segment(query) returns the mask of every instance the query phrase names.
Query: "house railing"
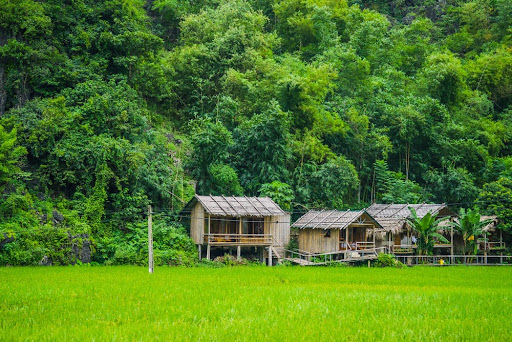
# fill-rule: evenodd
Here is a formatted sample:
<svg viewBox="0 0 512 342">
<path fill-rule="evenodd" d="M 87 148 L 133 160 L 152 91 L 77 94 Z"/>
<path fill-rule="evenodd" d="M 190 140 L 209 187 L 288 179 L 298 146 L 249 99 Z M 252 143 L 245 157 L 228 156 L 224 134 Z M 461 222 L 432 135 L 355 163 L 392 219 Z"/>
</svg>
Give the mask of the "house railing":
<svg viewBox="0 0 512 342">
<path fill-rule="evenodd" d="M 371 249 L 375 249 L 375 243 L 371 242 L 356 242 L 355 245 L 356 249 L 355 249 L 356 251 L 363 250 Z"/>
<path fill-rule="evenodd" d="M 272 234 L 221 234 L 212 233 L 204 235 L 204 242 L 213 245 L 217 244 L 220 245 L 224 244 L 247 245 L 271 245 L 273 240 L 272 238 Z"/>
<path fill-rule="evenodd" d="M 480 250 L 502 250 L 506 248 L 505 242 L 501 241 L 490 241 L 489 242 L 487 238 L 481 238 L 477 240 L 478 245 Z"/>
<path fill-rule="evenodd" d="M 351 243 L 345 242 L 341 242 L 340 241 L 339 246 L 340 251 L 360 251 L 370 249 L 375 249 L 375 243 L 373 242 L 349 242 Z"/>
<path fill-rule="evenodd" d="M 396 244 L 392 246 L 392 253 L 395 254 L 412 254 L 417 247 L 416 245 L 406 244 L 402 244 L 396 245 Z"/>
<path fill-rule="evenodd" d="M 429 256 L 421 255 L 411 255 L 407 256 L 403 255 L 395 255 L 395 258 L 405 264 L 410 266 L 417 265 L 493 265 L 512 265 L 512 256 L 508 255 L 433 255 Z"/>
</svg>

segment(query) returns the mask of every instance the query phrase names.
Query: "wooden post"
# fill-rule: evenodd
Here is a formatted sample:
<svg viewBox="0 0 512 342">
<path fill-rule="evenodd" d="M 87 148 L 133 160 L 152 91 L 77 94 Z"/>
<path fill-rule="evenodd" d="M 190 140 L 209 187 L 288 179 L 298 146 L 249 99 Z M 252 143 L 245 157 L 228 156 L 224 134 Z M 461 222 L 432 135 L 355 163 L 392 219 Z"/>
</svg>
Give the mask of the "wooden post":
<svg viewBox="0 0 512 342">
<path fill-rule="evenodd" d="M 502 230 L 500 228 L 500 251 L 503 246 Z M 502 261 L 503 253 L 501 250 L 500 255 L 500 264 L 502 264 Z"/>
<path fill-rule="evenodd" d="M 149 257 L 148 263 L 149 269 L 149 273 L 152 274 L 154 270 L 153 250 L 153 246 L 152 225 L 152 210 L 151 205 L 148 205 L 148 259 Z"/>
<path fill-rule="evenodd" d="M 388 253 L 392 254 L 393 252 L 393 234 L 391 230 L 388 233 L 388 241 L 389 239 L 388 248 L 389 248 Z"/>
<path fill-rule="evenodd" d="M 201 249 L 202 245 L 200 244 L 198 244 L 198 260 L 200 261 L 202 257 L 202 251 Z"/>
<path fill-rule="evenodd" d="M 208 231 L 207 248 L 207 254 L 206 256 L 207 260 L 210 260 L 210 252 L 211 248 L 210 243 L 211 225 L 211 216 L 209 213 L 208 218 Z"/>
<path fill-rule="evenodd" d="M 370 265 L 370 259 L 368 259 L 368 268 L 372 267 Z"/>
<path fill-rule="evenodd" d="M 237 247 L 237 260 L 241 260 L 241 247 L 239 244 Z"/>
<path fill-rule="evenodd" d="M 454 261 L 454 250 L 453 233 L 453 226 L 451 226 L 450 234 L 451 242 L 451 249 L 450 247 L 451 255 L 450 264 L 452 264 L 452 266 L 455 262 Z"/>
<path fill-rule="evenodd" d="M 272 266 L 272 246 L 269 246 L 268 249 L 268 266 Z"/>
<path fill-rule="evenodd" d="M 374 250 L 376 247 L 375 245 L 376 241 L 375 231 L 375 227 L 374 225 L 372 229 L 373 231 L 373 240 Z"/>
</svg>

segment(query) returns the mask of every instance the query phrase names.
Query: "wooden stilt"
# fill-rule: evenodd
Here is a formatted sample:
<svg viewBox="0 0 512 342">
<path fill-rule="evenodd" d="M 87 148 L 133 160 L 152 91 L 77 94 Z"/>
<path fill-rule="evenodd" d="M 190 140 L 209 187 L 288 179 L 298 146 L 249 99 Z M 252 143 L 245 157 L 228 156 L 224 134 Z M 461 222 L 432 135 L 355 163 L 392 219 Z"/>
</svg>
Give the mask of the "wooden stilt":
<svg viewBox="0 0 512 342">
<path fill-rule="evenodd" d="M 269 246 L 268 249 L 268 266 L 272 266 L 272 246 Z"/>
<path fill-rule="evenodd" d="M 200 243 L 198 246 L 198 259 L 201 260 L 202 256 L 202 252 L 201 248 L 202 246 Z"/>
<path fill-rule="evenodd" d="M 450 232 L 450 241 L 451 245 L 450 250 L 451 255 L 450 262 L 453 266 L 454 262 L 455 264 L 454 259 L 454 250 L 453 233 L 453 227 L 452 225 Z"/>
<path fill-rule="evenodd" d="M 152 223 L 152 210 L 151 205 L 148 205 L 148 260 L 149 272 L 151 275 L 154 271 L 153 248 L 153 244 Z"/>
<path fill-rule="evenodd" d="M 207 260 L 210 260 L 210 250 L 211 248 L 209 243 L 207 246 L 207 251 L 206 256 Z"/>
<path fill-rule="evenodd" d="M 239 244 L 237 247 L 237 260 L 241 260 L 241 247 Z"/>
</svg>

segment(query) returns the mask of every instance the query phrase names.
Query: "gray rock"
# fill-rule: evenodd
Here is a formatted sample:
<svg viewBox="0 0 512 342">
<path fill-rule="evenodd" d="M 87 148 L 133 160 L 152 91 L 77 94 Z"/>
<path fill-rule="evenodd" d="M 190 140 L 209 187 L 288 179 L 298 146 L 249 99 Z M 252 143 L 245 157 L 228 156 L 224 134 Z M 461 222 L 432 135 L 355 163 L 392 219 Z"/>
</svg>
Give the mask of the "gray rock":
<svg viewBox="0 0 512 342">
<path fill-rule="evenodd" d="M 71 243 L 71 253 L 70 258 L 73 264 L 79 261 L 83 263 L 87 263 L 91 262 L 91 243 L 88 234 L 83 234 L 73 235 L 69 234 L 69 239 Z"/>
<path fill-rule="evenodd" d="M 53 218 L 53 223 L 55 224 L 59 224 L 63 222 L 64 220 L 64 218 L 62 214 L 56 210 L 53 210 L 52 214 Z"/>
<path fill-rule="evenodd" d="M 40 266 L 52 266 L 53 264 L 52 259 L 45 255 L 41 260 L 39 263 Z"/>
</svg>

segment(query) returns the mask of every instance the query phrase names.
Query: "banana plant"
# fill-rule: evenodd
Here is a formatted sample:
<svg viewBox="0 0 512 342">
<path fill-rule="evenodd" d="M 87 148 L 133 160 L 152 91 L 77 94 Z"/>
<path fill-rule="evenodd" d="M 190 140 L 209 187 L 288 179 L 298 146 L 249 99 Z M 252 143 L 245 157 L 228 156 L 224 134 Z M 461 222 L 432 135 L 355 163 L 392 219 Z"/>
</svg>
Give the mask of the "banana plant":
<svg viewBox="0 0 512 342">
<path fill-rule="evenodd" d="M 441 234 L 437 232 L 444 227 L 440 227 L 440 223 L 448 219 L 448 217 L 437 219 L 437 214 L 428 213 L 421 218 L 417 216 L 417 214 L 414 208 L 408 207 L 411 213 L 411 217 L 407 219 L 408 223 L 414 231 L 416 231 L 418 235 L 417 239 L 418 255 L 432 255 L 434 247 L 435 241 L 440 241 L 448 244 L 450 242 Z"/>
<path fill-rule="evenodd" d="M 477 236 L 485 236 L 490 234 L 484 229 L 493 219 L 481 220 L 481 216 L 477 210 L 468 209 L 467 211 L 462 207 L 459 212 L 459 217 L 458 221 L 454 222 L 450 222 L 449 225 L 462 234 L 464 245 L 464 255 L 476 255 L 478 246 L 477 241 Z"/>
</svg>

